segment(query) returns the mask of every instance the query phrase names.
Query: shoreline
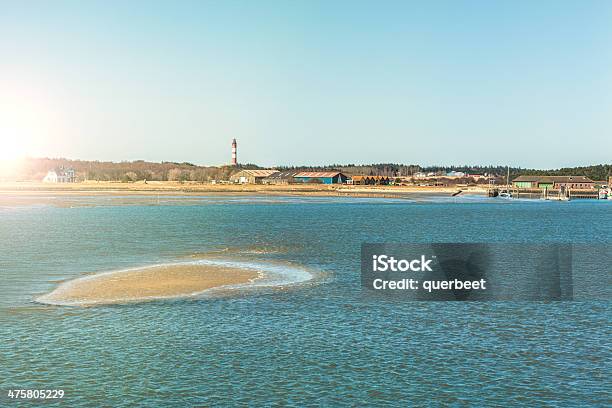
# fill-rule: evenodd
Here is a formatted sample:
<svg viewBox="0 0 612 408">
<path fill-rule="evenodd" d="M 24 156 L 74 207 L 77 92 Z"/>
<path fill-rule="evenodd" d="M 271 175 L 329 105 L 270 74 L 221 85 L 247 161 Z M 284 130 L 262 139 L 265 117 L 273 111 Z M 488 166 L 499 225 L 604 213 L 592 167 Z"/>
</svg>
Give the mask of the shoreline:
<svg viewBox="0 0 612 408">
<path fill-rule="evenodd" d="M 327 197 L 395 198 L 400 199 L 407 199 L 432 196 L 451 196 L 461 190 L 461 195 L 486 195 L 486 188 L 478 186 L 474 187 L 371 186 L 351 185 L 273 185 L 251 184 L 238 185 L 230 184 L 205 184 L 190 182 L 183 183 L 177 182 L 155 182 L 139 182 L 130 183 L 112 182 L 91 182 L 56 184 L 37 182 L 0 182 L 0 206 L 23 205 L 35 203 L 39 200 L 51 204 L 49 197 L 118 196 L 174 196 L 179 195 L 191 197 L 207 196 L 282 196 Z"/>
</svg>

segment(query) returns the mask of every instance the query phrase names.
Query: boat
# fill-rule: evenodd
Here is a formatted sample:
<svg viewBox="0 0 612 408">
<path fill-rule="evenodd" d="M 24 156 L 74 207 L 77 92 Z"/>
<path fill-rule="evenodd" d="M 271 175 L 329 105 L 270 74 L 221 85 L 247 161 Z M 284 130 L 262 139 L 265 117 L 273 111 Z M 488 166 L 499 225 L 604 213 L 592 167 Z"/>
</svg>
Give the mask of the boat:
<svg viewBox="0 0 612 408">
<path fill-rule="evenodd" d="M 563 201 L 570 201 L 571 197 L 571 193 L 569 189 L 563 186 L 561 186 L 559 190 L 558 195 L 555 197 L 551 197 L 549 196 L 548 200 Z"/>
<path fill-rule="evenodd" d="M 558 200 L 561 201 L 570 201 L 570 197 L 565 195 L 560 195 L 562 196 L 559 196 Z"/>
<path fill-rule="evenodd" d="M 504 190 L 500 191 L 498 196 L 501 198 L 508 199 L 512 198 L 513 196 L 510 188 L 509 177 L 509 165 L 507 169 L 507 173 L 506 186 L 507 186 L 506 190 Z"/>
<path fill-rule="evenodd" d="M 606 189 L 600 189 L 598 193 L 598 198 L 601 199 L 609 199 L 610 197 L 609 191 Z"/>
</svg>

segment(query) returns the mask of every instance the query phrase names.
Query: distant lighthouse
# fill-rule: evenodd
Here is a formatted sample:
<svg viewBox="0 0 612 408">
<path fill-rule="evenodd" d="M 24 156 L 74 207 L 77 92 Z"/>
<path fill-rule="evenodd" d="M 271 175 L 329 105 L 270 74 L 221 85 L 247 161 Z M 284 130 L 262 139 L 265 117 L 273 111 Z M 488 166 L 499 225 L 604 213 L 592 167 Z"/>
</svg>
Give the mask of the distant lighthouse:
<svg viewBox="0 0 612 408">
<path fill-rule="evenodd" d="M 232 146 L 231 153 L 232 153 L 231 158 L 231 163 L 233 166 L 237 166 L 237 142 L 235 138 L 234 138 L 232 142 Z"/>
</svg>

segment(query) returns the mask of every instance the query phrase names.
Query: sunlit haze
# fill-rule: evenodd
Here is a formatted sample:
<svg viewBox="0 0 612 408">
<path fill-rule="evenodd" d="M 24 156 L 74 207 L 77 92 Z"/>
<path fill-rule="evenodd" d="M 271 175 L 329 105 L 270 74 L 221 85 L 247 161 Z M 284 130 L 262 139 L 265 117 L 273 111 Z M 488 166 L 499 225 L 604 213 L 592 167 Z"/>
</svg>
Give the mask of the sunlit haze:
<svg viewBox="0 0 612 408">
<path fill-rule="evenodd" d="M 571 2 L 488 2 L 484 1 L 388 2 L 259 1 L 253 2 L 43 2 L 4 2 L 0 14 L 0 160 L 12 159 L 24 155 L 118 161 L 122 160 L 183 161 L 209 165 L 229 163 L 231 138 L 238 138 L 238 160 L 266 165 L 393 162 L 428 164 L 503 164 L 540 168 L 609 163 L 612 150 L 612 46 L 612 2 L 599 1 Z"/>
</svg>

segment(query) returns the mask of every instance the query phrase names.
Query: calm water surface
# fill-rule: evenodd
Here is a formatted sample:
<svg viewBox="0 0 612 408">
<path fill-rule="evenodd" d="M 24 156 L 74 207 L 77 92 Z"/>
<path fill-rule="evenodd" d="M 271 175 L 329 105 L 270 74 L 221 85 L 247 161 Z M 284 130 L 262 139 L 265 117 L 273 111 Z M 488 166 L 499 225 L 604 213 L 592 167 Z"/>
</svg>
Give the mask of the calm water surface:
<svg viewBox="0 0 612 408">
<path fill-rule="evenodd" d="M 611 403 L 611 308 L 609 301 L 565 302 L 398 302 L 368 299 L 360 290 L 360 244 L 366 242 L 612 242 L 612 202 L 580 201 L 564 203 L 466 198 L 417 201 L 349 198 L 163 197 L 157 206 L 147 202 L 92 197 L 82 197 L 71 208 L 39 205 L 0 209 L 0 406 L 30 406 L 26 403 L 6 400 L 8 388 L 64 389 L 65 401 L 47 401 L 43 406 L 112 407 L 219 406 L 305 406 L 421 405 L 480 406 L 604 406 Z M 194 256 L 305 269 L 313 276 L 308 282 L 274 289 L 261 288 L 236 295 L 87 308 L 42 305 L 34 302 L 35 298 L 54 289 L 60 281 L 95 272 L 190 259 Z"/>
</svg>

